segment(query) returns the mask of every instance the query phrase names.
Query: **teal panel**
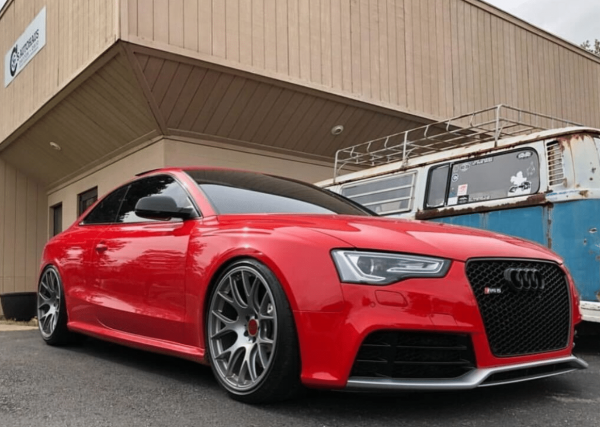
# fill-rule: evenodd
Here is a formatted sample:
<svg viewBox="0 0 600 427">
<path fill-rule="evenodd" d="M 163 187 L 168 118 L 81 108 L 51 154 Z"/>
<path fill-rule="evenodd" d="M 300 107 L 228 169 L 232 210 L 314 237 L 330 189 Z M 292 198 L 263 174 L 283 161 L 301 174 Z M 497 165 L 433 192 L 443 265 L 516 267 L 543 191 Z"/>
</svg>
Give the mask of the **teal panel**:
<svg viewBox="0 0 600 427">
<path fill-rule="evenodd" d="M 482 223 L 482 214 L 467 214 L 465 215 L 460 215 L 442 218 L 438 218 L 433 220 L 433 221 L 446 223 L 454 225 L 470 227 L 479 228 L 483 228 Z"/>
<path fill-rule="evenodd" d="M 551 231 L 551 248 L 565 259 L 565 263 L 570 271 L 583 300 L 597 302 L 600 292 L 600 200 L 580 200 L 576 201 L 555 204 L 552 212 Z"/>
<path fill-rule="evenodd" d="M 484 213 L 476 213 L 449 217 L 437 219 L 437 221 L 451 224 L 485 229 L 505 234 L 516 236 L 546 245 L 547 244 L 548 212 L 547 208 L 540 206 L 501 210 Z"/>
<path fill-rule="evenodd" d="M 583 300 L 597 302 L 600 298 L 600 200 L 579 200 L 570 202 L 558 203 L 549 208 L 541 206 L 501 210 L 484 213 L 477 213 L 436 219 L 436 221 L 457 225 L 479 228 L 519 237 L 540 243 L 549 247 L 563 258 L 567 267 L 571 273 Z"/>
<path fill-rule="evenodd" d="M 548 209 L 541 206 L 530 207 L 504 210 L 493 211 L 488 213 L 486 218 L 488 222 L 483 224 L 482 228 L 501 233 L 516 236 L 542 244 L 547 246 L 548 214 Z"/>
</svg>

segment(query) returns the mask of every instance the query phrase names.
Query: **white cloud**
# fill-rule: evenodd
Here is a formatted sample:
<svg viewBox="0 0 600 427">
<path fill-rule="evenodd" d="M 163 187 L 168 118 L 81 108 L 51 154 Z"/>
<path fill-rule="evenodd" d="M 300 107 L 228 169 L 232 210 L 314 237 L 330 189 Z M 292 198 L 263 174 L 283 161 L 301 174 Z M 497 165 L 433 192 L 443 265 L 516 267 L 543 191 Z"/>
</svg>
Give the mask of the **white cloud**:
<svg viewBox="0 0 600 427">
<path fill-rule="evenodd" d="M 575 44 L 579 45 L 586 40 L 600 39 L 600 1 L 595 0 L 484 0 L 489 3 L 532 24 Z"/>
</svg>

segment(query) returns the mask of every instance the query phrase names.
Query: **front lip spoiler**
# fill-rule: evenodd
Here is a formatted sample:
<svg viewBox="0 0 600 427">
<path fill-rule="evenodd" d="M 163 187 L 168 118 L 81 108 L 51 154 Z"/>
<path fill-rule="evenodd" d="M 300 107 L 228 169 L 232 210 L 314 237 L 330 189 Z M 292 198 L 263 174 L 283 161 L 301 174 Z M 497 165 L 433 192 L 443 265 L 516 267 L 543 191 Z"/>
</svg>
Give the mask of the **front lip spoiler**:
<svg viewBox="0 0 600 427">
<path fill-rule="evenodd" d="M 406 390 L 462 390 L 497 385 L 514 383 L 549 377 L 587 368 L 588 364 L 584 361 L 574 356 L 499 367 L 475 369 L 460 377 L 449 379 L 395 379 L 360 377 L 352 377 L 348 380 L 346 388 L 353 390 L 376 390 L 383 391 Z M 494 378 L 494 374 L 503 374 L 510 373 L 515 375 L 498 376 Z"/>
</svg>

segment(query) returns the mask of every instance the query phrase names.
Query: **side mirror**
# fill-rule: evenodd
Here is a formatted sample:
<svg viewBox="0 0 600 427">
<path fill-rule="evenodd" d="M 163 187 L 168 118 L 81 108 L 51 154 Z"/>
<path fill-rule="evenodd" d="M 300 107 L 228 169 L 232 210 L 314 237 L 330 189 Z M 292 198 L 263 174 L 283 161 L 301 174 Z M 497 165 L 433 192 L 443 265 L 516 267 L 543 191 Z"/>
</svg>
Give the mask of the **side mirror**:
<svg viewBox="0 0 600 427">
<path fill-rule="evenodd" d="M 152 196 L 139 199 L 135 208 L 135 214 L 140 217 L 154 219 L 166 219 L 175 218 L 188 219 L 192 217 L 194 212 L 192 208 L 182 208 L 177 206 L 177 204 L 173 198 L 168 196 Z"/>
</svg>

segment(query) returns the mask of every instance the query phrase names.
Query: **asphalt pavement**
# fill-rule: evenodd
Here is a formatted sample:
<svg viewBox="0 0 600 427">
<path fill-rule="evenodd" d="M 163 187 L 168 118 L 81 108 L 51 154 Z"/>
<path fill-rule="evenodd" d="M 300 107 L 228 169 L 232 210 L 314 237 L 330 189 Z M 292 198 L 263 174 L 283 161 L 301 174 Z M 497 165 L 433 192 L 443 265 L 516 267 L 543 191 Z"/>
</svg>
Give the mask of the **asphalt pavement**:
<svg viewBox="0 0 600 427">
<path fill-rule="evenodd" d="M 212 376 L 210 368 L 175 358 L 143 352 L 92 339 L 71 347 L 61 348 L 50 347 L 43 343 L 36 330 L 0 331 L 0 427 L 39 426 L 262 426 L 417 426 L 571 426 L 600 427 L 600 336 L 579 338 L 576 353 L 590 364 L 589 369 L 538 381 L 458 392 L 423 392 L 392 394 L 372 394 L 324 391 L 314 391 L 299 399 L 274 405 L 252 406 L 233 401 L 221 390 Z"/>
</svg>

